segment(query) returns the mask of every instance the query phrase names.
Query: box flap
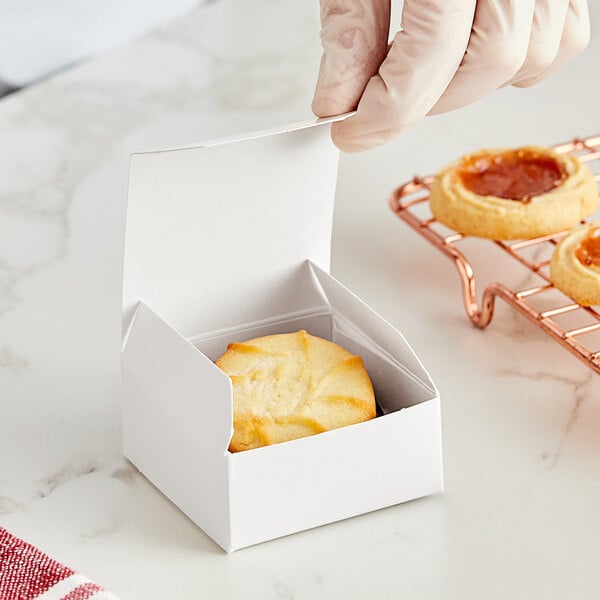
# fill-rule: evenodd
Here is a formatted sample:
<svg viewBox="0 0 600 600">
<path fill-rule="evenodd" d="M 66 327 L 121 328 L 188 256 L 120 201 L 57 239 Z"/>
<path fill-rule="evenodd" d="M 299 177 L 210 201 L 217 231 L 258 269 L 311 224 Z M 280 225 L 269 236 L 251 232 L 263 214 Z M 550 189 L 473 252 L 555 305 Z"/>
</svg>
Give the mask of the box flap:
<svg viewBox="0 0 600 600">
<path fill-rule="evenodd" d="M 260 320 L 294 308 L 288 285 L 307 258 L 328 272 L 334 195 L 337 175 L 338 151 L 330 140 L 329 127 L 322 125 L 336 119 L 309 121 L 250 136 L 192 147 L 133 155 L 131 160 L 126 232 L 123 303 L 125 332 L 137 301 L 143 300 L 184 335 L 189 336 L 243 322 Z"/>
<path fill-rule="evenodd" d="M 178 506 L 221 545 L 229 544 L 229 488 L 226 459 L 227 449 L 232 432 L 232 391 L 230 378 L 154 312 L 140 302 L 133 318 L 124 346 L 122 376 L 123 418 L 123 453 Z"/>
</svg>

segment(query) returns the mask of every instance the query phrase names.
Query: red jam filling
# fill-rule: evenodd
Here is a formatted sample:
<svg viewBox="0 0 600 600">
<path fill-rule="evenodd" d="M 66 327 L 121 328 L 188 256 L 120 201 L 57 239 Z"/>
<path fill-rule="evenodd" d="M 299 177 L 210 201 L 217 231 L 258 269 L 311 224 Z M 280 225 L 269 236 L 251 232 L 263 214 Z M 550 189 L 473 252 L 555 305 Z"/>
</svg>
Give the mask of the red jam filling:
<svg viewBox="0 0 600 600">
<path fill-rule="evenodd" d="M 600 227 L 595 227 L 590 229 L 586 236 L 577 247 L 575 250 L 575 254 L 580 263 L 585 266 L 600 266 Z"/>
<path fill-rule="evenodd" d="M 456 170 L 465 188 L 481 196 L 494 196 L 506 199 L 527 202 L 534 196 L 540 195 L 548 192 L 560 185 L 566 177 L 566 173 L 562 164 L 554 158 L 531 150 L 519 149 L 496 154 L 479 154 L 469 158 Z"/>
</svg>

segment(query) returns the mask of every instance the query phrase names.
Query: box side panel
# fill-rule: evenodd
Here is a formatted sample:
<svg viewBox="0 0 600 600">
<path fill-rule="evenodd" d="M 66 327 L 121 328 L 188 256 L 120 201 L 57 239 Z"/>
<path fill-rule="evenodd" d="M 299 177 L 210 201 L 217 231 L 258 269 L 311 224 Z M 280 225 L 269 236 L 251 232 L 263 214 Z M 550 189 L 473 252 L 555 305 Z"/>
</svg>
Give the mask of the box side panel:
<svg viewBox="0 0 600 600">
<path fill-rule="evenodd" d="M 328 127 L 318 126 L 290 132 L 214 146 L 136 155 L 131 160 L 126 232 L 123 306 L 126 320 L 131 316 L 131 307 L 141 300 L 152 306 L 184 336 L 189 337 L 201 332 L 259 320 L 287 311 L 300 310 L 308 300 L 290 291 L 299 271 L 307 276 L 303 263 L 308 258 L 328 270 L 334 194 L 337 174 L 338 151 L 331 142 Z"/>
<path fill-rule="evenodd" d="M 229 457 L 231 468 L 231 530 L 232 550 L 427 495 L 443 490 L 439 399 L 435 398 L 400 411 L 363 423 L 294 441 L 236 454 Z"/>
<path fill-rule="evenodd" d="M 225 549 L 229 544 L 228 485 L 227 461 L 225 454 L 232 431 L 232 402 L 230 380 L 211 362 L 148 308 L 141 303 L 132 323 L 123 351 L 123 445 L 125 456 L 167 496 Z"/>
<path fill-rule="evenodd" d="M 316 265 L 312 265 L 313 271 L 330 303 L 334 313 L 334 339 L 336 334 L 340 334 L 340 341 L 342 345 L 352 340 L 356 341 L 373 352 L 379 354 L 414 378 L 414 384 L 422 386 L 429 391 L 429 398 L 438 394 L 434 384 L 426 370 L 405 339 L 403 335 L 334 278 Z M 335 318 L 336 313 L 339 318 Z"/>
</svg>

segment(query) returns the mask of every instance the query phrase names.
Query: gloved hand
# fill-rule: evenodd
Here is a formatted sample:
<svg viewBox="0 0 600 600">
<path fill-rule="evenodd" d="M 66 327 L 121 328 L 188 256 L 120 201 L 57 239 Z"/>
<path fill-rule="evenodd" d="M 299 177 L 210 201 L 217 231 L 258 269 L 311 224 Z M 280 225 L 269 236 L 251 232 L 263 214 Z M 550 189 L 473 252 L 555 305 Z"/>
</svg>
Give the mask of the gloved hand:
<svg viewBox="0 0 600 600">
<path fill-rule="evenodd" d="M 356 115 L 332 125 L 332 139 L 345 152 L 357 152 L 382 144 L 395 134 L 430 114 L 440 113 L 462 107 L 505 85 L 524 87 L 537 82 L 566 64 L 588 44 L 590 32 L 587 0 L 404 0 L 401 29 L 388 47 L 390 0 L 321 0 L 321 37 L 324 51 L 312 107 L 316 116 L 331 116 L 357 109 Z"/>
</svg>

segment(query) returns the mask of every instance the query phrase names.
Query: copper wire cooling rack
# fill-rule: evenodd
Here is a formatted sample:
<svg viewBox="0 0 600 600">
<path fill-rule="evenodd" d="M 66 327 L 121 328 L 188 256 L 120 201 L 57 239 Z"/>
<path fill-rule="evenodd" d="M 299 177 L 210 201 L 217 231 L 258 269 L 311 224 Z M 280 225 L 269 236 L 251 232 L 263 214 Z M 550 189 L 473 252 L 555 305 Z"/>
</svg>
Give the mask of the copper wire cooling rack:
<svg viewBox="0 0 600 600">
<path fill-rule="evenodd" d="M 600 341 L 587 342 L 592 332 L 600 333 L 600 313 L 592 307 L 584 307 L 556 290 L 550 282 L 548 269 L 551 250 L 568 231 L 527 240 L 511 241 L 489 241 L 533 273 L 538 284 L 524 289 L 513 289 L 502 283 L 491 283 L 484 289 L 480 303 L 478 303 L 475 271 L 465 254 L 457 246 L 469 237 L 440 225 L 429 210 L 429 189 L 434 177 L 417 177 L 396 189 L 390 199 L 390 206 L 398 216 L 454 262 L 460 276 L 464 306 L 469 319 L 477 328 L 485 328 L 492 320 L 496 296 L 501 298 L 600 375 Z M 556 152 L 575 155 L 592 169 L 596 182 L 600 181 L 600 135 L 553 146 Z M 564 315 L 577 316 L 578 326 L 572 327 L 559 322 Z M 536 256 L 546 251 L 548 258 L 537 261 Z M 541 298 L 546 300 L 544 308 L 535 305 Z"/>
</svg>

